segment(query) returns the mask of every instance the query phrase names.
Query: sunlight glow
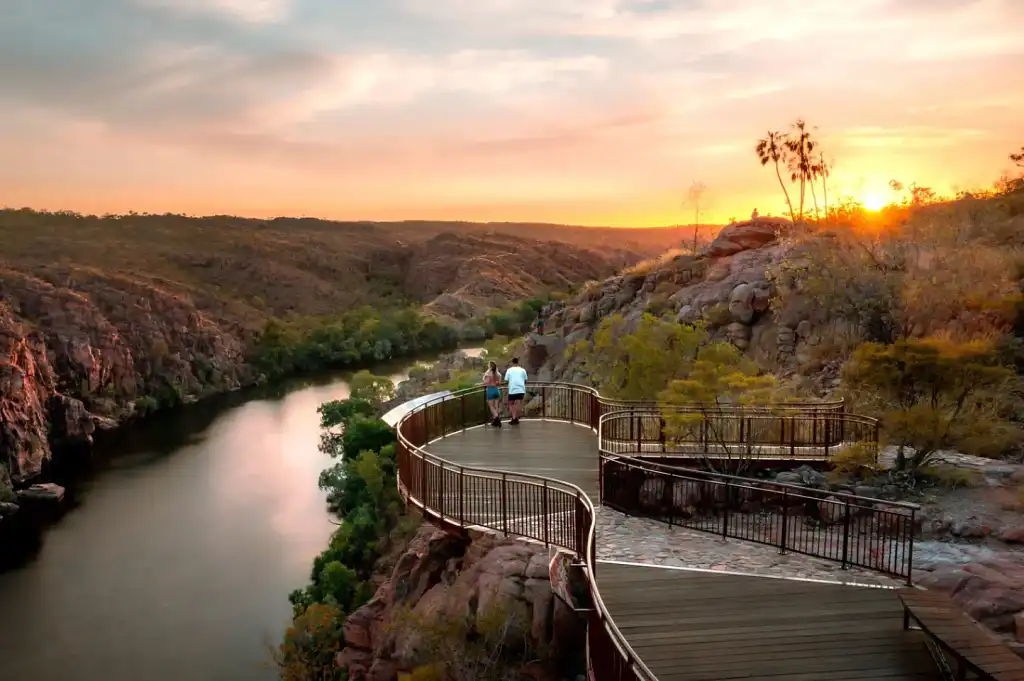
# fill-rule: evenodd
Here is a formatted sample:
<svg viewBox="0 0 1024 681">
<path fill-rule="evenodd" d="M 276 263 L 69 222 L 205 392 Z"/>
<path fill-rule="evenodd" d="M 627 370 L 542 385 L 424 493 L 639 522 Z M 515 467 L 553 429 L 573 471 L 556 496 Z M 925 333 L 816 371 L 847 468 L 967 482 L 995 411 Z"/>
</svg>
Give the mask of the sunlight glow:
<svg viewBox="0 0 1024 681">
<path fill-rule="evenodd" d="M 881 195 L 875 194 L 866 194 L 861 202 L 864 208 L 870 211 L 876 212 L 880 210 L 886 205 L 886 201 Z"/>
</svg>

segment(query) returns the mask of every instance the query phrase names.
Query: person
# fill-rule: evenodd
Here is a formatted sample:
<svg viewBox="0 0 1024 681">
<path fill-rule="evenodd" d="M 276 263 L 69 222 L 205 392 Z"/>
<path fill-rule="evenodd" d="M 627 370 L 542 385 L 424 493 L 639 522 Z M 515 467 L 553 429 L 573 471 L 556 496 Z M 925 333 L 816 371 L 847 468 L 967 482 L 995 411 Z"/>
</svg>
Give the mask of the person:
<svg viewBox="0 0 1024 681">
<path fill-rule="evenodd" d="M 485 397 L 492 414 L 491 426 L 501 428 L 500 407 L 501 392 L 500 390 L 501 376 L 497 369 L 496 363 L 491 361 L 487 370 L 483 375 L 482 380 L 486 393 Z"/>
<path fill-rule="evenodd" d="M 523 401 L 525 397 L 526 388 L 527 372 L 520 366 L 518 357 L 514 357 L 511 361 L 511 365 L 505 372 L 504 379 L 508 386 L 508 398 L 511 418 L 510 425 L 518 425 Z"/>
</svg>

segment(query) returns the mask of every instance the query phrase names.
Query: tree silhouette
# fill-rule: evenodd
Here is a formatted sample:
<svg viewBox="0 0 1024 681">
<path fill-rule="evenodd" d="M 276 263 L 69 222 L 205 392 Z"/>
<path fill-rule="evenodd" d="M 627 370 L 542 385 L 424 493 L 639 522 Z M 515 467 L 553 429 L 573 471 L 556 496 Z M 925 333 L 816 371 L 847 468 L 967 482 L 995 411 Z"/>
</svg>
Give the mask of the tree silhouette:
<svg viewBox="0 0 1024 681">
<path fill-rule="evenodd" d="M 780 172 L 779 166 L 781 162 L 787 162 L 787 136 L 783 133 L 769 130 L 764 138 L 758 141 L 755 150 L 762 166 L 766 166 L 770 162 L 774 163 L 778 180 L 783 191 L 790 215 L 791 220 L 795 221 L 795 217 L 792 202 Z"/>
<path fill-rule="evenodd" d="M 817 142 L 813 140 L 804 120 L 799 118 L 793 125 L 795 135 L 788 135 L 785 140 L 791 179 L 794 183 L 799 182 L 800 186 L 799 211 L 800 220 L 804 219 L 805 198 L 807 185 L 811 184 L 813 193 L 813 183 L 817 176 L 817 165 L 814 159 L 814 152 L 817 147 Z"/>
<path fill-rule="evenodd" d="M 1008 158 L 1015 163 L 1019 167 L 1024 168 L 1024 146 L 1022 146 L 1019 153 L 1011 153 Z"/>
<path fill-rule="evenodd" d="M 819 152 L 819 157 L 817 167 L 817 174 L 822 180 L 824 212 L 826 219 L 828 215 L 828 204 L 827 181 L 831 174 L 833 165 L 826 160 L 823 152 Z"/>
</svg>

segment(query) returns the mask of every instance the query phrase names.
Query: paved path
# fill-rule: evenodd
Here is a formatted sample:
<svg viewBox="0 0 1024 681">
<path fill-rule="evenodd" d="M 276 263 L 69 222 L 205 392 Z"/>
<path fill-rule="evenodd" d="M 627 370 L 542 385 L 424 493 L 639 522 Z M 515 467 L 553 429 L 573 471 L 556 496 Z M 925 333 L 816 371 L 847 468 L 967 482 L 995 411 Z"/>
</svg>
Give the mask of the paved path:
<svg viewBox="0 0 1024 681">
<path fill-rule="evenodd" d="M 631 563 L 599 563 L 596 581 L 615 622 L 659 680 L 713 681 L 717 679 L 747 678 L 803 681 L 837 679 L 934 679 L 934 667 L 917 632 L 902 632 L 901 609 L 894 591 L 850 586 L 839 582 L 895 586 L 894 581 L 867 571 L 843 570 L 830 562 L 797 555 L 781 555 L 773 548 L 741 542 L 625 515 L 602 506 L 597 515 L 597 552 L 599 560 Z M 578 485 L 597 504 L 599 499 L 596 440 L 591 430 L 565 423 L 526 420 L 519 426 L 473 428 L 429 444 L 426 450 L 455 464 L 544 476 Z"/>
</svg>

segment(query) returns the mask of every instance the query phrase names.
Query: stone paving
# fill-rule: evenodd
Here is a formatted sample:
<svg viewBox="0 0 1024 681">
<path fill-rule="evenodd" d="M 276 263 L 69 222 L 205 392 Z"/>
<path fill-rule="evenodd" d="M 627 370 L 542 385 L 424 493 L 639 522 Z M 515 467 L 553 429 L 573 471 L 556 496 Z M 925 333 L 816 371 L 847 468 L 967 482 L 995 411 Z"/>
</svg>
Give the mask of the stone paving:
<svg viewBox="0 0 1024 681">
<path fill-rule="evenodd" d="M 777 549 L 736 539 L 726 539 L 706 533 L 668 525 L 659 521 L 629 516 L 602 506 L 598 512 L 596 550 L 598 559 L 675 567 L 704 569 L 747 574 L 883 586 L 901 586 L 902 582 L 870 571 L 854 568 L 843 570 L 838 564 L 797 554 L 780 554 Z"/>
</svg>

